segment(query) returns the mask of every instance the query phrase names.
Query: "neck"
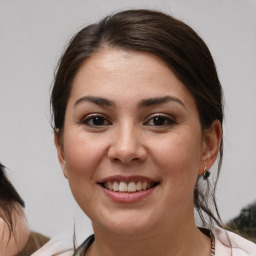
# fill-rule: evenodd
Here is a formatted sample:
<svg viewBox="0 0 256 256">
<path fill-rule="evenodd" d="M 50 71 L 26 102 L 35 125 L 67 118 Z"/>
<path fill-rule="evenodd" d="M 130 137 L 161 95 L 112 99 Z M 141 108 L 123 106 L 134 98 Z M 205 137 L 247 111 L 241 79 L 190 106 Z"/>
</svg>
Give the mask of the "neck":
<svg viewBox="0 0 256 256">
<path fill-rule="evenodd" d="M 157 228 L 152 231 L 139 234 L 141 235 L 135 234 L 123 235 L 103 231 L 94 226 L 95 236 L 95 240 L 86 255 L 93 256 L 98 256 L 102 255 L 109 256 L 139 256 L 143 255 L 152 256 L 158 255 L 173 256 L 180 256 L 184 255 L 197 256 L 206 256 L 210 255 L 210 250 L 211 244 L 210 239 L 201 232 L 195 225 L 194 220 L 184 223 L 176 223 L 172 225 L 164 226 Z"/>
</svg>

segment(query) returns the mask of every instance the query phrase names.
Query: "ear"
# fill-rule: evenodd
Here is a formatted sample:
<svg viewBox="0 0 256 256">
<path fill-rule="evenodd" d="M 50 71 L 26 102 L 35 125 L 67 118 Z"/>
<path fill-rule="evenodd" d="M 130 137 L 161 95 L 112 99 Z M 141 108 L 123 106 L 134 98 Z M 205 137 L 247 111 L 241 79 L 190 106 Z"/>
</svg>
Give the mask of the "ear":
<svg viewBox="0 0 256 256">
<path fill-rule="evenodd" d="M 201 164 L 199 172 L 199 175 L 202 175 L 204 171 L 205 166 L 207 170 L 209 170 L 215 162 L 218 155 L 220 145 L 222 137 L 222 128 L 221 124 L 219 120 L 215 120 L 212 124 L 211 127 L 205 130 L 203 136 L 203 144 L 202 151 Z"/>
<path fill-rule="evenodd" d="M 67 179 L 68 177 L 68 175 L 66 165 L 64 150 L 62 139 L 59 133 L 59 129 L 56 129 L 54 133 L 54 140 L 57 151 L 58 159 L 64 175 Z"/>
</svg>

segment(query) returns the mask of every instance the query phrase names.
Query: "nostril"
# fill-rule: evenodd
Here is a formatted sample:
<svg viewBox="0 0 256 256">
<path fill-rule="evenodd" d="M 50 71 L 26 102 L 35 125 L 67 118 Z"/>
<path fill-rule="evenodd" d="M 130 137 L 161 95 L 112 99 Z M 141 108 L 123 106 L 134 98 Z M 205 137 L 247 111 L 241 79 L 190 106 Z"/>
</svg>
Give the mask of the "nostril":
<svg viewBox="0 0 256 256">
<path fill-rule="evenodd" d="M 113 161 L 117 162 L 119 161 L 125 164 L 130 164 L 131 162 L 144 160 L 146 156 L 146 151 L 142 143 L 140 138 L 137 136 L 135 132 L 129 131 L 122 131 L 121 134 L 115 136 L 108 150 L 108 157 Z"/>
<path fill-rule="evenodd" d="M 115 162 L 120 162 L 127 165 L 135 162 L 141 161 L 142 160 L 138 157 L 130 157 L 132 158 L 126 157 L 117 157 L 111 160 Z"/>
</svg>

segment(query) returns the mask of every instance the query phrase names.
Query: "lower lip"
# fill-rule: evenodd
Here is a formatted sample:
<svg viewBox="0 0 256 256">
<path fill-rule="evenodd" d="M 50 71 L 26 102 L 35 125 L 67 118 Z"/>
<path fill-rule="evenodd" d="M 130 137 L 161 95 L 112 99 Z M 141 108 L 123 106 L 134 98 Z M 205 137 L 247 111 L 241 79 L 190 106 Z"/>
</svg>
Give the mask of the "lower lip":
<svg viewBox="0 0 256 256">
<path fill-rule="evenodd" d="M 106 195 L 112 200 L 116 202 L 123 203 L 133 203 L 138 202 L 144 199 L 150 195 L 156 187 L 151 188 L 147 190 L 144 190 L 132 193 L 118 192 L 114 192 L 116 191 L 109 190 L 103 187 L 101 187 Z"/>
</svg>

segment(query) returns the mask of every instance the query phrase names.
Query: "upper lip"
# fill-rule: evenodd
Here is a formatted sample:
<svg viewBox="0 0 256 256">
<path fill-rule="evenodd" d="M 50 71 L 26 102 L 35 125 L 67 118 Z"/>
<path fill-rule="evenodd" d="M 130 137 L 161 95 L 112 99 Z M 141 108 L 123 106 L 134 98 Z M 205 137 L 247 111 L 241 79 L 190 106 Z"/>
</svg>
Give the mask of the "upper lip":
<svg viewBox="0 0 256 256">
<path fill-rule="evenodd" d="M 160 181 L 158 181 L 148 177 L 142 176 L 136 176 L 138 175 L 132 176 L 127 176 L 117 175 L 113 175 L 115 176 L 110 176 L 102 179 L 98 181 L 98 183 L 113 182 L 115 181 L 120 182 L 126 182 L 128 183 L 133 181 L 134 182 L 143 181 L 141 182 L 147 181 L 145 182 L 150 182 L 155 183 Z"/>
</svg>

